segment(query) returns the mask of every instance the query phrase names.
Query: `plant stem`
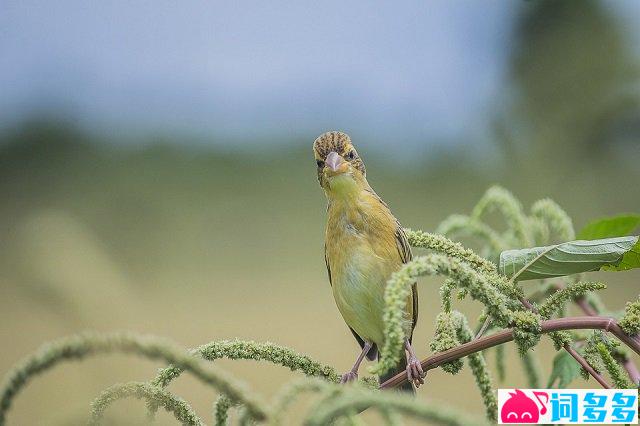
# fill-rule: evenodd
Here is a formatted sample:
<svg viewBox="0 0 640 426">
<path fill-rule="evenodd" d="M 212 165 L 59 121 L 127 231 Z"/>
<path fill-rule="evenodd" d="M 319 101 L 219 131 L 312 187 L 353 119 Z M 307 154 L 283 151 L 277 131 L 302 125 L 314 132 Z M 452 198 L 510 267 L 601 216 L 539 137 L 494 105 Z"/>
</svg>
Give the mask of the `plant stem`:
<svg viewBox="0 0 640 426">
<path fill-rule="evenodd" d="M 640 383 L 640 372 L 634 362 L 630 358 L 626 357 L 617 358 L 617 360 L 625 370 L 632 382 L 636 384 L 636 385 Z M 599 314 L 596 311 L 587 301 L 585 297 L 578 297 L 574 301 L 581 309 L 584 313 L 590 316 L 595 316 Z"/>
<path fill-rule="evenodd" d="M 596 372 L 590 364 L 573 348 L 569 344 L 565 344 L 563 347 L 592 377 L 601 384 L 603 388 L 607 389 L 611 389 L 611 386 L 604 379 L 600 374 Z"/>
<path fill-rule="evenodd" d="M 601 316 L 583 316 L 581 317 L 571 317 L 547 320 L 540 323 L 542 333 L 547 333 L 555 331 L 583 329 L 600 329 L 611 333 L 640 356 L 640 341 L 626 334 L 620 327 L 615 319 Z M 495 346 L 503 344 L 514 340 L 514 330 L 510 328 L 485 337 L 480 338 L 443 352 L 432 355 L 421 362 L 422 367 L 425 371 L 433 369 L 443 364 Z M 392 388 L 407 382 L 406 372 L 401 372 L 380 385 L 380 389 Z"/>
<path fill-rule="evenodd" d="M 536 312 L 536 310 L 533 304 L 523 297 L 518 297 L 519 300 L 524 307 L 533 312 Z"/>
<path fill-rule="evenodd" d="M 585 297 L 579 297 L 574 300 L 575 302 L 581 309 L 585 314 L 590 316 L 594 316 L 599 315 L 587 301 Z"/>
<path fill-rule="evenodd" d="M 606 389 L 610 389 L 611 387 L 601 375 L 591 367 L 585 359 L 567 343 L 562 347 L 566 351 L 599 383 Z M 534 305 L 525 298 L 520 296 L 518 299 L 524 307 L 533 312 L 537 311 Z M 475 335 L 475 340 L 478 340 L 484 334 L 490 323 L 490 317 L 487 317 L 479 332 Z M 584 300 L 584 304 L 589 308 L 591 307 Z M 585 310 L 585 313 L 592 316 L 590 313 Z"/>
<path fill-rule="evenodd" d="M 610 389 L 611 387 L 601 375 L 591 367 L 587 361 L 576 351 L 572 348 L 570 344 L 566 343 L 562 348 L 569 353 L 591 376 L 606 389 Z M 520 301 L 524 307 L 533 312 L 537 312 L 537 310 L 533 304 L 523 297 L 519 297 Z"/>
<path fill-rule="evenodd" d="M 629 377 L 634 384 L 640 385 L 640 372 L 635 364 L 629 357 L 618 360 L 626 371 Z"/>
<path fill-rule="evenodd" d="M 491 319 L 488 315 L 487 317 L 483 323 L 479 330 L 474 337 L 474 340 L 476 340 L 484 335 L 484 334 L 487 330 L 491 324 Z"/>
</svg>

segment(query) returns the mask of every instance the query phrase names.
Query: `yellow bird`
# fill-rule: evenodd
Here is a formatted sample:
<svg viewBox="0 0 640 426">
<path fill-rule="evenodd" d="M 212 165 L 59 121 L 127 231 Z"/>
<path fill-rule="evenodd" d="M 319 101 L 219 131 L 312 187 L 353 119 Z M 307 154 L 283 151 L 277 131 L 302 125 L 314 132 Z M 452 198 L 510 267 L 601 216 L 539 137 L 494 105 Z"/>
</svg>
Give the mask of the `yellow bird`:
<svg viewBox="0 0 640 426">
<path fill-rule="evenodd" d="M 343 375 L 341 381 L 345 383 L 357 379 L 359 367 L 365 356 L 372 361 L 377 355 L 377 348 L 384 346 L 383 321 L 385 284 L 392 274 L 413 257 L 403 229 L 386 204 L 373 190 L 367 182 L 364 163 L 356 151 L 348 135 L 337 130 L 321 134 L 313 144 L 318 180 L 328 199 L 326 232 L 325 237 L 325 260 L 334 298 L 340 313 L 363 350 L 351 370 Z M 417 386 L 423 383 L 424 372 L 411 345 L 411 339 L 418 315 L 418 294 L 414 283 L 412 294 L 407 300 L 405 312 L 407 337 L 405 344 L 403 361 L 395 370 L 380 378 L 381 382 L 406 369 L 409 381 L 402 390 L 415 391 L 411 383 Z"/>
</svg>

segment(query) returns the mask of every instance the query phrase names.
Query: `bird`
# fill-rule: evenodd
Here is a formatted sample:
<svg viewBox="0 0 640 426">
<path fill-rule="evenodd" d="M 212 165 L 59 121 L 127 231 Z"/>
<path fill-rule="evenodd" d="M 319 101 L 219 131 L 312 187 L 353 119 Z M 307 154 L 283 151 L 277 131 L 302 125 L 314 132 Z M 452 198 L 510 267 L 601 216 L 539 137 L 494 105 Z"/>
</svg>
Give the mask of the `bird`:
<svg viewBox="0 0 640 426">
<path fill-rule="evenodd" d="M 347 134 L 339 131 L 329 131 L 319 136 L 313 143 L 313 151 L 317 168 L 317 179 L 327 198 L 327 219 L 325 233 L 325 262 L 334 299 L 340 313 L 362 349 L 351 370 L 341 375 L 340 382 L 347 383 L 357 380 L 359 367 L 364 359 L 375 360 L 378 355 L 378 349 L 384 345 L 383 311 L 385 306 L 384 295 L 386 284 L 393 272 L 412 259 L 412 253 L 404 230 L 387 205 L 370 186 L 367 180 L 365 165 Z M 406 338 L 400 364 L 379 378 L 382 383 L 399 372 L 406 371 L 408 380 L 400 389 L 411 393 L 424 382 L 425 374 L 412 346 L 412 337 L 418 316 L 418 295 L 415 282 L 404 307 L 405 331 Z"/>
</svg>

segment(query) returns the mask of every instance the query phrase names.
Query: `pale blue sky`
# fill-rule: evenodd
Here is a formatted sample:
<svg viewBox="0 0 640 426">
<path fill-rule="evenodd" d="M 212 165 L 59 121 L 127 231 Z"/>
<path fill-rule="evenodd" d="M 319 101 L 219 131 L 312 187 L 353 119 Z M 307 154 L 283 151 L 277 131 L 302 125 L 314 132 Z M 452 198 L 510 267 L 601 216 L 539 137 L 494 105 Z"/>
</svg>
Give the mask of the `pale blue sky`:
<svg viewBox="0 0 640 426">
<path fill-rule="evenodd" d="M 328 129 L 343 129 L 378 143 L 393 137 L 395 142 L 464 141 L 485 131 L 487 121 L 504 96 L 504 76 L 511 26 L 520 1 L 410 1 L 400 2 L 340 1 L 190 1 L 60 0 L 51 2 L 39 0 L 0 0 L 0 124 L 7 125 L 34 109 L 49 105 L 81 119 L 85 124 L 119 134 L 131 132 L 183 132 L 239 141 L 263 140 L 266 136 L 282 137 L 314 135 Z M 640 11 L 639 3 L 628 2 L 616 7 L 626 15 Z"/>
</svg>

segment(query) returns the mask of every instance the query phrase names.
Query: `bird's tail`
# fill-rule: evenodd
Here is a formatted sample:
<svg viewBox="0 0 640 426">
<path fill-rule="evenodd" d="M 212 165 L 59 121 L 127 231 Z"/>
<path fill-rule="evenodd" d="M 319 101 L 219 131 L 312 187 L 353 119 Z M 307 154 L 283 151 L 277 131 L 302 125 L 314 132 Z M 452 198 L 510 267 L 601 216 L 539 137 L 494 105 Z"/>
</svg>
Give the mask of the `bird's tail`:
<svg viewBox="0 0 640 426">
<path fill-rule="evenodd" d="M 403 353 L 400 363 L 395 368 L 384 374 L 379 377 L 380 384 L 381 384 L 390 379 L 397 374 L 406 371 L 407 364 Z M 416 393 L 415 389 L 412 383 L 406 382 L 394 389 L 401 391 L 409 393 L 414 394 Z"/>
</svg>

